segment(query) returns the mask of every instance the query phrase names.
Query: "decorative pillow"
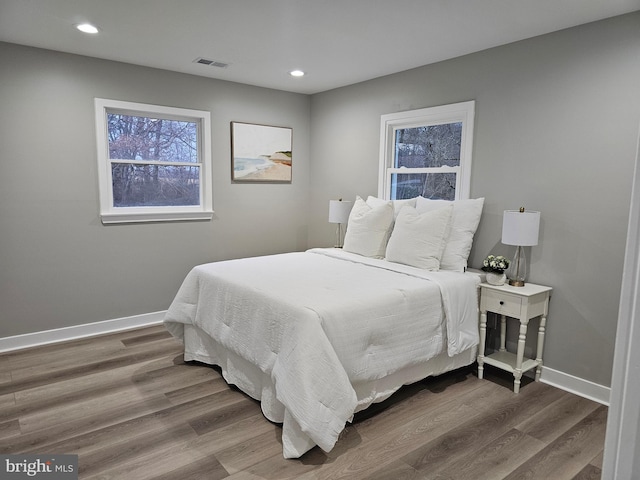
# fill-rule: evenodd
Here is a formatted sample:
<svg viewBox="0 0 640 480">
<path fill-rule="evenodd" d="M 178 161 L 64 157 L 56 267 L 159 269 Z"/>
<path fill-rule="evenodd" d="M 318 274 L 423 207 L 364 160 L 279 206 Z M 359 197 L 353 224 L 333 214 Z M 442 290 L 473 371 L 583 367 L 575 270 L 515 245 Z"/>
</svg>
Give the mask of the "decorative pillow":
<svg viewBox="0 0 640 480">
<path fill-rule="evenodd" d="M 394 210 L 394 218 L 398 218 L 397 217 L 400 211 L 404 206 L 408 205 L 412 207 L 416 206 L 417 197 L 411 199 L 391 200 L 387 200 L 381 199 L 377 197 L 369 196 L 366 201 L 367 204 L 374 207 L 387 203 L 391 202 L 393 206 Z"/>
<path fill-rule="evenodd" d="M 452 201 L 440 200 L 430 200 L 419 196 L 416 203 L 416 208 L 418 212 L 422 213 L 439 209 L 447 205 L 453 205 L 450 233 L 445 243 L 445 248 L 440 263 L 440 269 L 464 272 L 467 266 L 467 261 L 472 247 L 473 239 L 479 223 L 483 207 L 484 198 Z"/>
<path fill-rule="evenodd" d="M 384 258 L 386 246 L 393 223 L 394 215 L 393 207 L 391 202 L 385 202 L 377 206 L 372 206 L 366 203 L 362 198 L 358 196 L 351 211 L 349 217 L 343 245 L 343 250 L 353 253 L 359 254 L 367 257 Z"/>
<path fill-rule="evenodd" d="M 440 260 L 444 250 L 446 238 L 452 213 L 453 206 L 449 205 L 433 211 L 421 213 L 411 206 L 406 206 L 401 209 L 396 219 L 394 228 L 388 243 L 386 251 L 386 260 L 393 262 L 400 263 L 423 269 L 435 271 L 439 270 Z"/>
</svg>

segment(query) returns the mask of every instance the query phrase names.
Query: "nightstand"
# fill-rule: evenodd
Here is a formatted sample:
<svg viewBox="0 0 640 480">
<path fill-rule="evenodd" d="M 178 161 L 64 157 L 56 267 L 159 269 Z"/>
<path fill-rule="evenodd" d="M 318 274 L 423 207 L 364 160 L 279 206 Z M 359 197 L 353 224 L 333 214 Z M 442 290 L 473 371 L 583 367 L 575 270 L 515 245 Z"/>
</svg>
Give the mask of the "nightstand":
<svg viewBox="0 0 640 480">
<path fill-rule="evenodd" d="M 517 287 L 506 285 L 498 286 L 482 283 L 480 287 L 480 341 L 478 357 L 478 378 L 483 379 L 484 364 L 488 364 L 513 373 L 514 379 L 514 392 L 519 393 L 522 374 L 527 371 L 536 368 L 535 381 L 539 381 L 543 362 L 542 357 L 546 322 L 550 295 L 553 288 L 529 283 L 522 287 Z M 484 355 L 485 348 L 487 315 L 488 310 L 500 315 L 500 349 L 488 356 Z M 537 347 L 537 354 L 535 359 L 524 358 L 524 351 L 529 319 L 541 316 L 538 330 Z M 506 317 L 517 318 L 520 323 L 517 351 L 516 355 L 507 351 L 505 346 L 506 340 Z"/>
</svg>

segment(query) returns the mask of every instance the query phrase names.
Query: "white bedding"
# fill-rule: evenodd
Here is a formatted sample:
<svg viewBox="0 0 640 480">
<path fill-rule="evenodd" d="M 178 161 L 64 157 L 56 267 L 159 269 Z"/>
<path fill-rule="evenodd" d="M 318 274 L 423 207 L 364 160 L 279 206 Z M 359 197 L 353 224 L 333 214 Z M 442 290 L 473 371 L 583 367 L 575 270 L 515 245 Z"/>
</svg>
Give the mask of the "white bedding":
<svg viewBox="0 0 640 480">
<path fill-rule="evenodd" d="M 332 449 L 340 433 L 356 411 L 389 395 L 388 391 L 363 394 L 361 386 L 381 381 L 397 372 L 410 370 L 439 355 L 455 356 L 475 348 L 477 341 L 477 275 L 451 272 L 432 272 L 352 254 L 336 249 L 313 249 L 308 251 L 212 263 L 195 267 L 185 279 L 165 318 L 165 326 L 175 336 L 184 340 L 184 325 L 191 325 L 211 338 L 214 345 L 227 350 L 234 364 L 246 361 L 264 374 L 263 385 L 256 386 L 236 373 L 225 377 L 262 402 L 262 410 L 270 420 L 283 423 L 283 455 L 288 458 L 298 457 L 316 444 L 326 451 Z M 220 362 L 223 352 L 211 358 L 212 362 Z"/>
</svg>

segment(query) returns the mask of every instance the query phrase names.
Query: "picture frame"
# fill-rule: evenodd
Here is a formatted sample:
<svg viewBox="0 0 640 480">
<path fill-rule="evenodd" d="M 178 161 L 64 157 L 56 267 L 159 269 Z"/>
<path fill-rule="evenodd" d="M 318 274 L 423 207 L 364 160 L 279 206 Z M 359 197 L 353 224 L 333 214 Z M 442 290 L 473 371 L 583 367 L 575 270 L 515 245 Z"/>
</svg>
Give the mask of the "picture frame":
<svg viewBox="0 0 640 480">
<path fill-rule="evenodd" d="M 240 122 L 233 121 L 231 125 L 231 171 L 232 181 L 238 183 L 250 182 L 273 183 L 292 183 L 292 128 Z"/>
</svg>

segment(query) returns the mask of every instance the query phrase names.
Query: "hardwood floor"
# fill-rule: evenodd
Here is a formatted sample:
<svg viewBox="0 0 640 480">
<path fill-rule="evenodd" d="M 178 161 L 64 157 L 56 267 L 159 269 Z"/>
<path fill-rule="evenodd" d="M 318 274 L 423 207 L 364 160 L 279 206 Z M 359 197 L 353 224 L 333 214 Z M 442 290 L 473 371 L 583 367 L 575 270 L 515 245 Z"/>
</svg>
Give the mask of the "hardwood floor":
<svg viewBox="0 0 640 480">
<path fill-rule="evenodd" d="M 510 378 L 489 367 L 485 369 L 486 380 L 478 380 L 473 369 L 466 369 L 408 386 L 372 411 L 363 412 L 346 428 L 335 448 L 327 454 L 316 448 L 297 460 L 282 459 L 281 428 L 264 419 L 258 403 L 237 390 L 229 387 L 214 368 L 182 362 L 182 346 L 160 326 L 2 354 L 0 354 L 0 453 L 52 453 L 79 454 L 79 479 L 227 479 L 231 480 L 332 479 L 431 479 L 435 480 L 564 479 L 600 479 L 607 410 L 601 405 L 541 383 L 524 383 L 520 394 L 512 394 Z"/>
</svg>

